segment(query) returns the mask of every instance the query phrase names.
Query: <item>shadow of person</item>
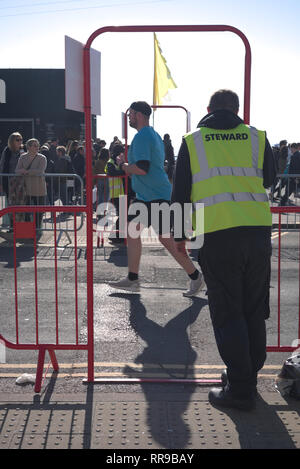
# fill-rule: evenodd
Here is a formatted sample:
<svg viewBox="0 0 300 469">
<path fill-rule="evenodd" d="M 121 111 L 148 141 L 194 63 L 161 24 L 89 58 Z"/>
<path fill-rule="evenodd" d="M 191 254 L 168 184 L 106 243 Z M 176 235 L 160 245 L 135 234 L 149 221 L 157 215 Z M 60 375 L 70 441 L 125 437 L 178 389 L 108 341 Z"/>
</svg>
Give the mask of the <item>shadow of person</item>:
<svg viewBox="0 0 300 469">
<path fill-rule="evenodd" d="M 128 267 L 127 250 L 123 245 L 115 248 L 104 248 L 107 250 L 105 251 L 110 250 L 109 255 L 110 256 L 106 258 L 107 263 L 112 263 L 116 266 L 121 267 Z"/>
<path fill-rule="evenodd" d="M 21 245 L 21 246 L 16 247 L 16 261 L 15 263 L 14 250 L 13 246 L 6 246 L 0 249 L 0 263 L 6 262 L 7 264 L 3 268 L 14 268 L 14 266 L 19 267 L 22 262 L 31 262 L 34 258 L 34 247 L 32 246 Z"/>
<path fill-rule="evenodd" d="M 142 365 L 141 376 L 149 376 L 149 365 L 156 367 L 155 378 L 180 379 L 193 378 L 194 374 L 193 366 L 198 356 L 190 344 L 189 328 L 196 320 L 202 308 L 207 304 L 206 300 L 199 298 L 193 298 L 189 307 L 184 310 L 165 324 L 161 325 L 147 317 L 147 312 L 140 295 L 124 294 L 112 294 L 116 296 L 128 299 L 130 304 L 130 325 L 136 333 L 147 345 L 141 353 L 136 357 L 135 362 Z M 152 437 L 161 447 L 172 448 L 186 448 L 190 437 L 190 429 L 184 419 L 184 415 L 195 388 L 193 384 L 186 386 L 172 383 L 167 381 L 162 384 L 155 384 L 141 381 L 141 385 L 148 404 L 147 419 L 147 425 Z M 168 403 L 168 392 L 178 392 L 178 385 L 185 398 Z M 123 370 L 124 374 L 131 376 L 136 371 L 127 366 Z M 173 441 L 176 432 L 176 443 Z M 162 409 L 162 402 L 166 402 Z"/>
<path fill-rule="evenodd" d="M 262 395 L 257 396 L 255 409 L 251 411 L 241 411 L 236 409 L 214 406 L 213 407 L 231 419 L 235 426 L 235 431 L 238 437 L 241 449 L 295 449 L 298 447 L 293 438 L 293 433 L 290 427 L 294 427 L 298 424 L 295 420 L 299 420 L 300 412 L 300 402 L 290 399 L 283 399 L 278 394 L 268 393 L 265 401 Z"/>
</svg>

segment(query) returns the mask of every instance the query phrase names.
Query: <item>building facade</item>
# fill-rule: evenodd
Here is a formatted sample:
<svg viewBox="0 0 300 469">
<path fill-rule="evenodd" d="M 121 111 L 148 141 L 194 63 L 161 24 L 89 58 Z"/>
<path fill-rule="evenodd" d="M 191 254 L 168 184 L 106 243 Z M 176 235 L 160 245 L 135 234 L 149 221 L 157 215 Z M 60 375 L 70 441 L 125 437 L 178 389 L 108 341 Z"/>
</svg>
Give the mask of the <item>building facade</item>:
<svg viewBox="0 0 300 469">
<path fill-rule="evenodd" d="M 84 140 L 84 113 L 65 109 L 65 69 L 0 69 L 0 151 L 6 146 L 8 137 L 11 133 L 17 131 L 21 133 L 25 142 L 28 138 L 36 137 L 42 144 L 52 138 L 57 137 L 60 144 L 65 145 L 71 140 Z M 96 116 L 92 116 L 92 138 L 96 138 Z"/>
</svg>

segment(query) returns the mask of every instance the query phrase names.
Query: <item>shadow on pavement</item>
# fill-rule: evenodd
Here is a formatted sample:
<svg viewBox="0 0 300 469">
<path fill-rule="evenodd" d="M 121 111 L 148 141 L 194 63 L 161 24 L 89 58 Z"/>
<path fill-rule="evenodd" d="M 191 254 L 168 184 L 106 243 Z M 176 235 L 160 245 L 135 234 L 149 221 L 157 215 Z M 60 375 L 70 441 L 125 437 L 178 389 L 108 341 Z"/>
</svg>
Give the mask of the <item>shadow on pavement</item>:
<svg viewBox="0 0 300 469">
<path fill-rule="evenodd" d="M 127 256 L 127 251 L 126 247 L 122 246 L 118 247 L 111 248 L 111 247 L 106 248 L 105 246 L 105 253 L 109 253 L 108 258 L 107 256 L 106 258 L 107 254 L 105 254 L 105 259 L 107 262 L 119 267 L 127 267 L 128 263 Z"/>
<path fill-rule="evenodd" d="M 156 364 L 162 373 L 170 378 L 188 378 L 193 379 L 194 371 L 193 366 L 198 356 L 191 346 L 188 328 L 198 317 L 202 308 L 207 304 L 206 300 L 199 298 L 192 298 L 191 305 L 163 326 L 146 317 L 147 311 L 139 295 L 125 294 L 113 294 L 117 296 L 128 299 L 130 303 L 130 323 L 133 329 L 147 344 L 143 352 L 136 358 L 135 362 L 144 365 L 141 374 L 149 372 L 146 364 Z M 175 405 L 170 404 L 170 416 L 165 415 L 165 425 L 161 425 L 162 416 L 157 415 L 158 411 L 158 402 L 153 399 L 155 393 L 165 393 L 170 383 L 165 383 L 160 385 L 148 383 L 140 383 L 148 404 L 148 418 L 147 425 L 151 433 L 152 438 L 163 447 L 171 448 L 175 447 L 172 437 L 171 430 L 166 427 L 170 418 L 170 428 L 176 428 L 177 439 L 176 447 L 185 449 L 190 437 L 190 430 L 184 419 L 184 413 L 189 405 L 191 397 L 195 390 L 195 385 L 191 384 L 184 386 L 185 398 L 183 402 L 178 401 Z M 123 370 L 124 374 L 130 375 L 134 370 L 127 366 Z M 166 413 L 166 407 L 162 407 L 161 411 Z M 182 390 L 183 385 L 177 385 Z M 164 386 L 163 392 L 160 386 Z"/>
<path fill-rule="evenodd" d="M 294 415 L 298 414 L 300 417 L 299 402 L 289 398 L 283 403 L 281 396 L 277 402 L 267 402 L 260 396 L 258 396 L 255 410 L 249 411 L 241 411 L 234 409 L 229 409 L 218 407 L 214 407 L 225 414 L 231 419 L 235 426 L 235 430 L 238 436 L 241 449 L 295 449 L 299 446 L 293 440 L 294 432 L 298 432 L 294 425 L 295 419 Z"/>
<path fill-rule="evenodd" d="M 24 245 L 16 248 L 16 267 L 19 267 L 21 264 L 21 262 L 31 262 L 34 258 L 34 250 L 33 246 L 28 246 Z M 3 247 L 0 251 L 0 262 L 2 263 L 6 262 L 8 263 L 2 267 L 7 268 L 14 268 L 14 249 L 12 245 L 7 247 Z"/>
</svg>

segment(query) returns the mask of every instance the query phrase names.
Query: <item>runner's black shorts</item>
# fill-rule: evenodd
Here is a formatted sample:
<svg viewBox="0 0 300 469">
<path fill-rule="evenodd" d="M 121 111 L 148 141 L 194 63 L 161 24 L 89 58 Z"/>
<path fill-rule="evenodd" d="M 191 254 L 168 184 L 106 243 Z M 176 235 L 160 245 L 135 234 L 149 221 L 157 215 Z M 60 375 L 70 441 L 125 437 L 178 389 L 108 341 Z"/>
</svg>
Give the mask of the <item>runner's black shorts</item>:
<svg viewBox="0 0 300 469">
<path fill-rule="evenodd" d="M 163 235 L 167 235 L 171 230 L 171 224 L 172 222 L 169 207 L 170 209 L 170 201 L 166 200 L 160 199 L 149 201 L 143 201 L 138 199 L 134 199 L 131 203 L 128 210 L 128 225 L 130 222 L 141 223 L 144 227 L 149 228 L 151 225 L 156 234 Z"/>
</svg>

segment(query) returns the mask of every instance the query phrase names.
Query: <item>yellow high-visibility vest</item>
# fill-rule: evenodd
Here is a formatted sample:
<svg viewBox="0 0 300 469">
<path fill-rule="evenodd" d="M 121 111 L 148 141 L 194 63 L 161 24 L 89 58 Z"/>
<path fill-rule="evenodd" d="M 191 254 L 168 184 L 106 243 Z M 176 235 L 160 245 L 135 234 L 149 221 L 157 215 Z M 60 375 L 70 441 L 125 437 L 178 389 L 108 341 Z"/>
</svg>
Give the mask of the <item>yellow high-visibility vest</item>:
<svg viewBox="0 0 300 469">
<path fill-rule="evenodd" d="M 123 178 L 119 177 L 114 177 L 110 176 L 109 179 L 109 193 L 110 199 L 117 198 L 121 195 L 124 195 L 124 193 Z M 112 158 L 108 160 L 107 164 L 109 163 L 113 164 L 117 170 L 118 166 L 115 162 L 114 162 Z M 105 167 L 105 173 L 107 173 L 107 165 Z"/>
<path fill-rule="evenodd" d="M 203 127 L 194 132 L 189 133 L 184 137 L 189 151 L 192 179 L 191 201 L 193 205 L 193 228 L 198 235 L 241 226 L 272 226 L 272 217 L 266 192 L 263 186 L 263 165 L 266 137 L 265 132 L 241 123 L 237 128 L 226 130 L 217 130 Z M 203 210 L 204 205 L 204 226 L 196 226 L 197 210 Z"/>
</svg>

